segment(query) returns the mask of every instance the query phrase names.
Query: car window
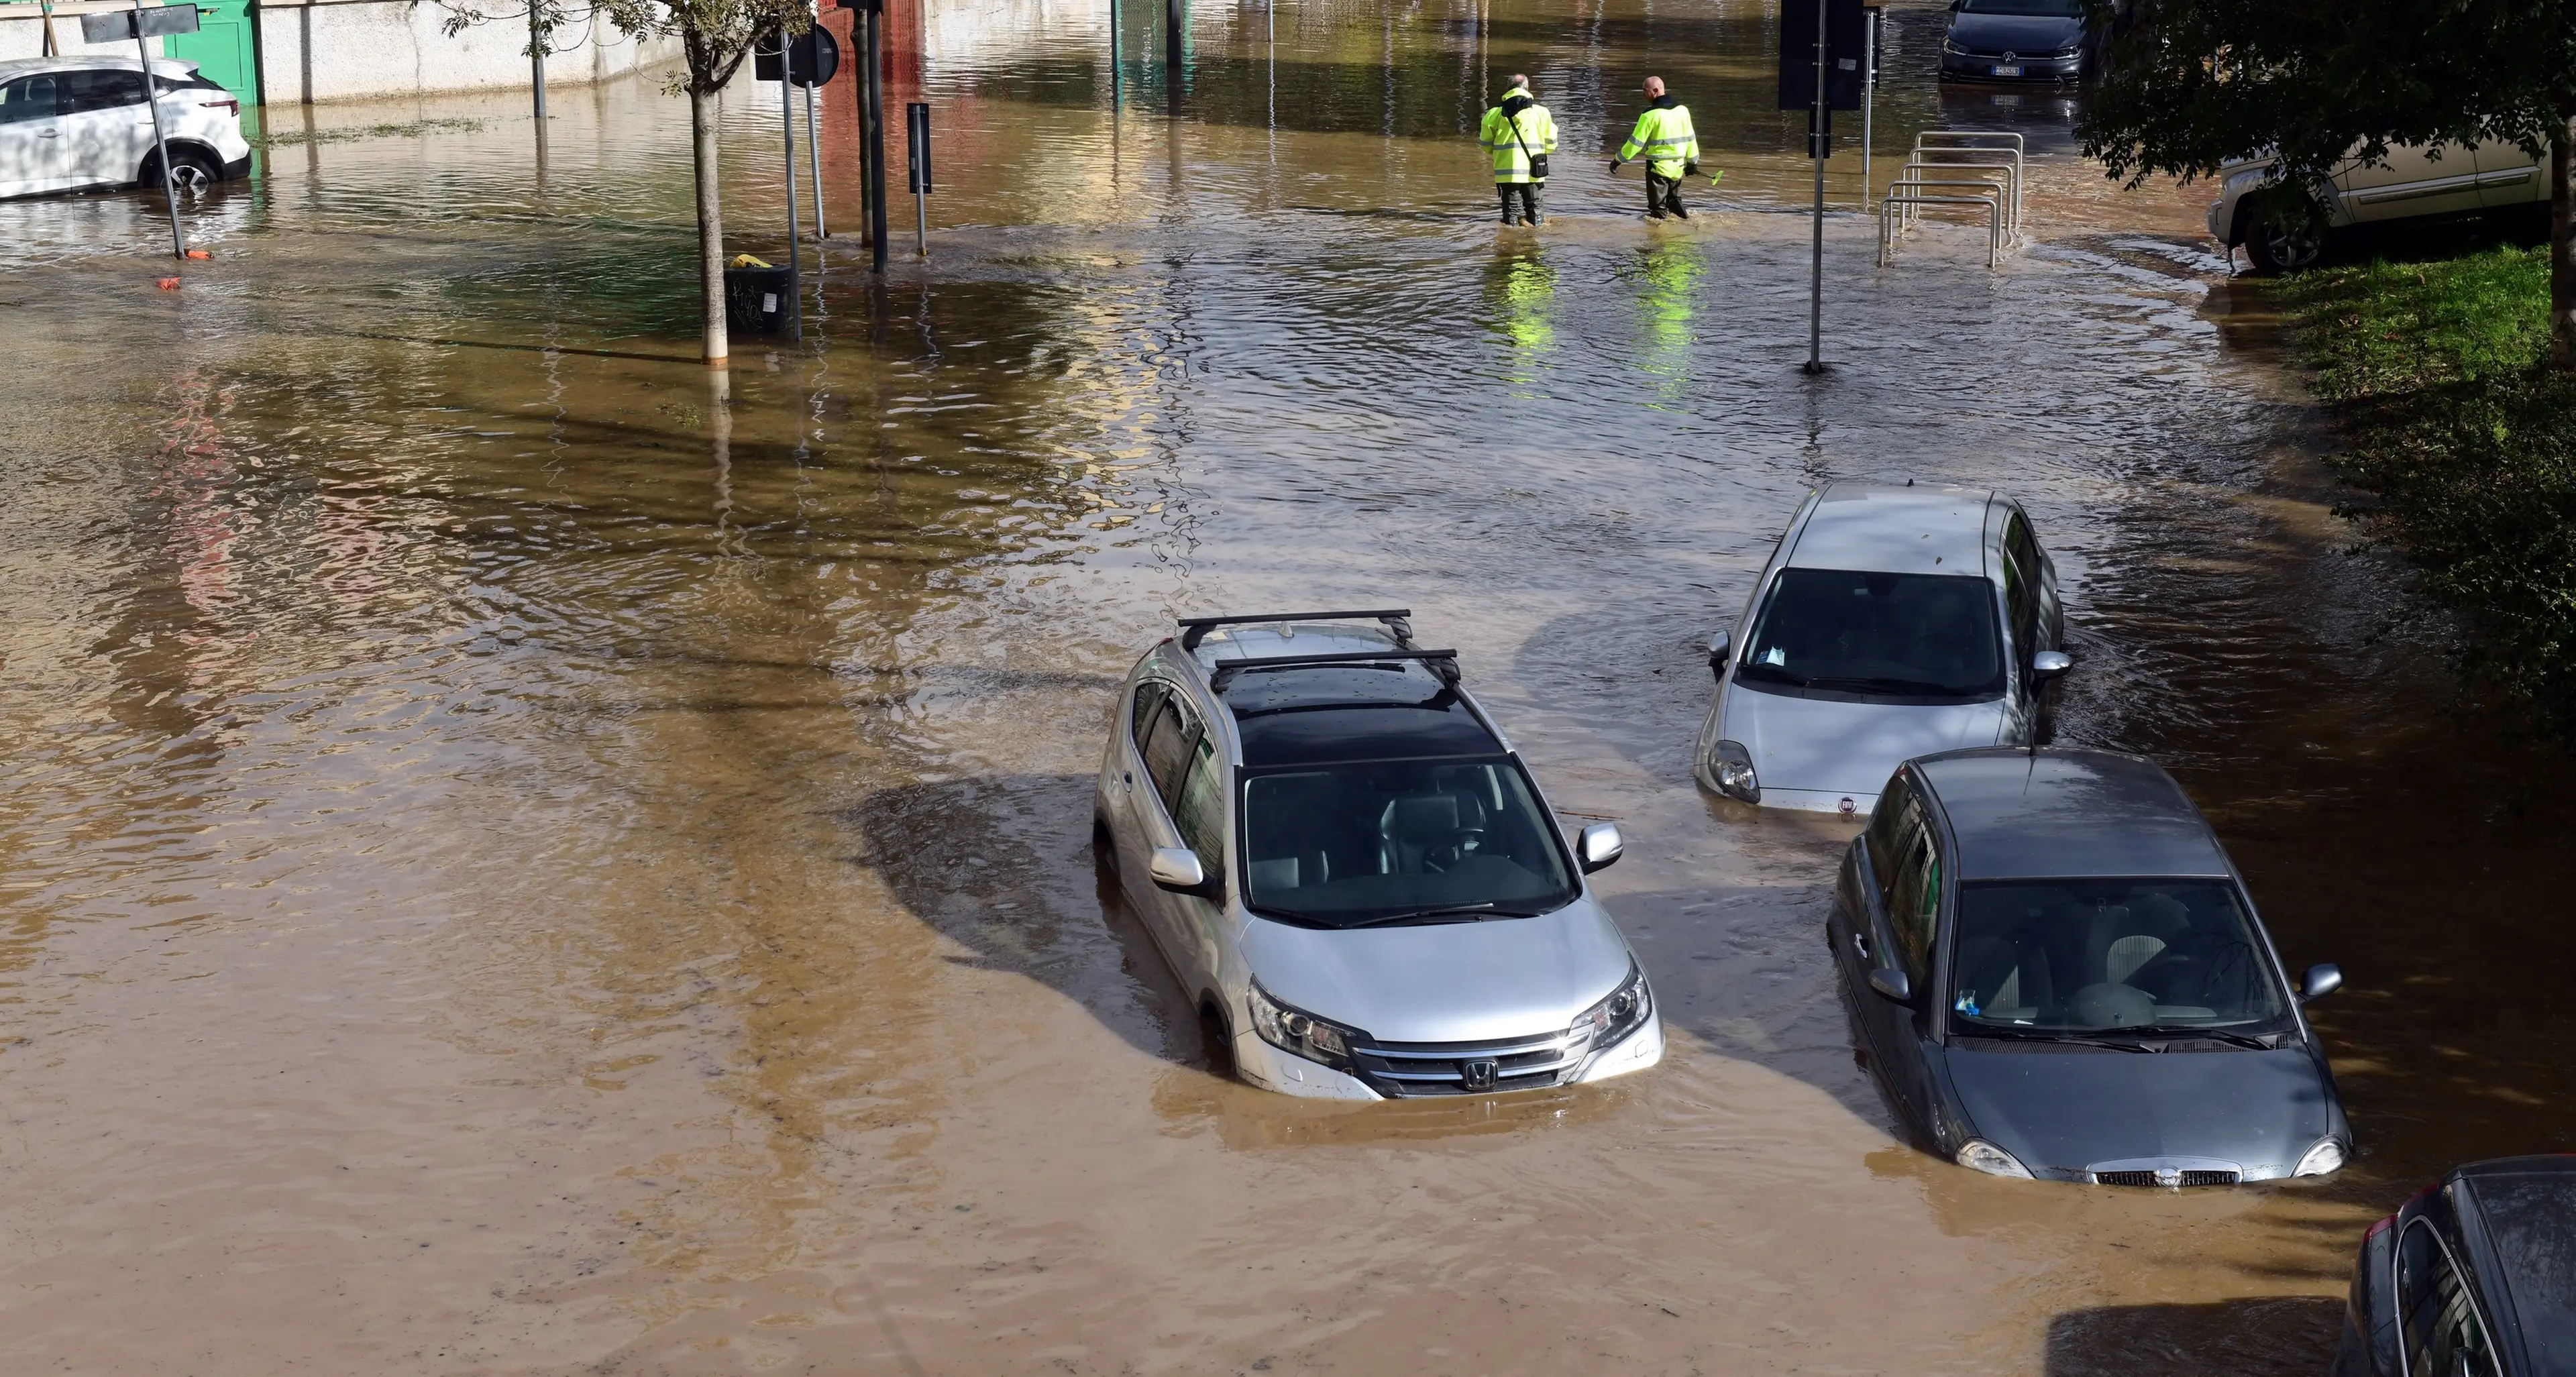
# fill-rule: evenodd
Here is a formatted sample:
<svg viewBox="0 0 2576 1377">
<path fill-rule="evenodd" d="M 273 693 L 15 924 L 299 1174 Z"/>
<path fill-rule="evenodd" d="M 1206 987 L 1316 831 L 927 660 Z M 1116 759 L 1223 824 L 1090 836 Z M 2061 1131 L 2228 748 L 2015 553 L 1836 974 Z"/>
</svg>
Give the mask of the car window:
<svg viewBox="0 0 2576 1377">
<path fill-rule="evenodd" d="M 2026 664 L 2030 654 L 2038 648 L 2036 638 L 2040 620 L 2039 567 L 2028 536 L 2026 525 L 2016 512 L 2007 522 L 2002 565 L 2006 591 L 2006 602 L 2015 659 Z"/>
<path fill-rule="evenodd" d="M 1892 778 L 1875 805 L 1865 836 L 1875 882 L 1879 886 L 1882 902 L 1887 898 L 1889 880 L 1894 872 L 1900 821 L 1912 805 L 1913 796 L 1910 784 L 1900 774 Z"/>
<path fill-rule="evenodd" d="M 2397 1278 L 2402 1341 L 2409 1377 L 2493 1377 L 2497 1372 L 2486 1331 L 2454 1260 L 2427 1220 L 2418 1219 L 2409 1225 L 2397 1249 Z"/>
<path fill-rule="evenodd" d="M 1919 804 L 1909 806 L 1901 831 L 1900 857 L 1889 895 L 1888 910 L 1890 925 L 1908 974 L 1918 982 L 1924 977 L 1937 928 L 1943 862 Z"/>
<path fill-rule="evenodd" d="M 1161 680 L 1147 678 L 1138 683 L 1131 706 L 1130 725 L 1131 736 L 1138 751 L 1142 752 L 1155 716 L 1169 690 Z"/>
<path fill-rule="evenodd" d="M 1197 743 L 1200 731 L 1196 717 L 1178 695 L 1168 695 L 1157 713 L 1146 740 L 1143 756 L 1149 774 L 1167 808 L 1176 807 L 1184 770 Z"/>
<path fill-rule="evenodd" d="M 21 78 L 0 87 L 0 123 L 11 123 L 52 118 L 58 114 L 58 82 L 52 74 Z"/>
<path fill-rule="evenodd" d="M 1734 675 L 1738 683 L 1833 690 L 1865 697 L 1980 699 L 2002 693 L 2003 674 L 1992 584 L 1980 574 L 1957 576 L 1795 568 L 1783 571 L 1774 582 Z"/>
<path fill-rule="evenodd" d="M 2206 877 L 1967 881 L 1961 888 L 1950 986 L 1954 1029 L 2060 1032 L 2124 1028 L 2221 1028 L 2251 1034 L 2285 1030 L 2287 998 L 2231 882 Z"/>
<path fill-rule="evenodd" d="M 1222 811 L 1226 796 L 1221 765 L 1212 738 L 1203 732 L 1196 742 L 1185 778 L 1180 788 L 1173 818 L 1183 843 L 1198 855 L 1209 875 L 1223 871 L 1223 840 Z"/>
<path fill-rule="evenodd" d="M 143 104 L 140 73 L 108 69 L 71 70 L 62 74 L 62 111 L 66 115 L 136 106 Z"/>
<path fill-rule="evenodd" d="M 1508 756 L 1343 762 L 1248 771 L 1242 792 L 1242 843 L 1247 901 L 1262 913 L 1328 928 L 1395 921 L 1428 911 L 1476 908 L 1502 918 L 1549 912 L 1573 901 L 1579 891 L 1567 867 L 1555 820 L 1545 812 L 1519 764 Z"/>
</svg>

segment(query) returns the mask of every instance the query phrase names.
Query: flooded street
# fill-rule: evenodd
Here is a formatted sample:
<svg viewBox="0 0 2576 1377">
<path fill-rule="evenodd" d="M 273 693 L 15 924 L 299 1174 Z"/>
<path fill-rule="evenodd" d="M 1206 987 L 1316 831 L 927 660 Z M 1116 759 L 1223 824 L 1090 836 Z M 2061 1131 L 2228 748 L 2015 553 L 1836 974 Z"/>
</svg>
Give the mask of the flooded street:
<svg viewBox="0 0 2576 1377">
<path fill-rule="evenodd" d="M 2032 138 L 2031 244 L 1986 272 L 1981 230 L 1934 225 L 1885 269 L 1857 212 L 1828 222 L 1824 378 L 1807 380 L 1804 121 L 1772 112 L 1773 12 L 1737 1 L 1201 9 L 1178 78 L 1150 63 L 1160 12 L 1126 6 L 1128 72 L 1112 112 L 1104 10 L 1028 6 L 932 27 L 918 92 L 940 121 L 931 257 L 864 271 L 847 78 L 825 90 L 834 237 L 801 347 L 739 340 L 725 383 L 696 361 L 686 104 L 648 80 L 557 92 L 543 173 L 520 97 L 267 110 L 266 179 L 219 195 L 182 291 L 155 291 L 154 203 L 127 195 L 0 205 L 0 300 L 20 342 L 0 460 L 0 1369 L 94 1373 L 2322 1373 L 2359 1231 L 2457 1160 L 2575 1147 L 2566 884 L 2576 772 L 2469 712 L 2402 571 L 2355 540 L 2258 283 L 2233 281 L 2198 225 L 2205 190 L 2115 191 L 2074 154 L 2066 101 L 1935 90 L 1940 8 L 1897 10 L 1875 151 L 1882 184 L 1921 128 L 2011 125 Z M 1721 805 L 1691 782 L 1709 631 L 1732 619 L 1803 493 L 1837 475 L 2003 487 L 2026 502 L 2064 577 L 2078 653 L 2059 736 L 2166 760 L 2220 827 L 2291 969 L 2337 960 L 2351 983 L 2318 1007 L 2361 1155 L 2330 1181 L 2178 1193 L 1998 1181 L 1907 1147 L 1853 1048 L 1821 933 L 1846 828 Z M 1211 1074 L 1188 1005 L 1090 857 L 1090 796 L 1119 676 L 1177 615 L 1408 604 L 1427 644 L 1451 645 L 1561 811 L 1619 820 L 1628 858 L 1597 881 L 1662 997 L 1673 1050 L 1650 1074 L 1533 1097 L 1346 1107 L 1284 1099 Z M 1544 232 L 1500 231 L 1472 135 L 1485 91 L 1528 71 L 1565 131 Z M 1642 224 L 1636 170 L 1603 172 L 1650 70 L 1692 106 L 1720 185 L 1680 227 Z M 744 79 L 727 105 L 728 248 L 783 261 L 775 90 Z M 1832 160 L 1835 206 L 1859 199 L 1856 147 Z"/>
</svg>

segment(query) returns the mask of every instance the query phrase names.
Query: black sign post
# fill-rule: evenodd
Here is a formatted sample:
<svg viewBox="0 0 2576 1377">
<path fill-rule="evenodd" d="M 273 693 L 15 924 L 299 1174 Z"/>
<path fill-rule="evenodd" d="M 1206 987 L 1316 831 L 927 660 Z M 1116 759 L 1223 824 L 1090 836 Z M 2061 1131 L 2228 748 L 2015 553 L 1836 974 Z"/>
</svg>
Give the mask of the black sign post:
<svg viewBox="0 0 2576 1377">
<path fill-rule="evenodd" d="M 170 220 L 174 257 L 184 259 L 186 251 L 179 215 L 174 178 L 167 151 L 164 122 L 153 83 L 150 55 L 145 43 L 146 37 L 199 31 L 199 13 L 193 4 L 167 5 L 147 10 L 141 0 L 133 0 L 133 11 L 86 14 L 81 17 L 85 42 L 97 44 L 132 36 L 137 45 L 144 100 L 150 111 L 155 134 L 156 160 L 160 168 Z"/>
<path fill-rule="evenodd" d="M 1825 161 L 1830 151 L 1830 114 L 1833 109 L 1861 109 L 1864 95 L 1865 24 L 1861 0 L 1782 0 L 1779 109 L 1805 109 L 1809 116 L 1809 144 L 1815 168 L 1811 268 L 1810 356 L 1803 369 L 1810 374 L 1824 372 L 1821 356 L 1821 292 Z"/>
<path fill-rule="evenodd" d="M 789 254 L 790 338 L 801 342 L 801 264 L 796 157 L 790 53 L 792 44 L 783 32 L 771 34 L 767 50 L 754 45 L 755 80 L 781 82 L 781 111 Z"/>
<path fill-rule="evenodd" d="M 926 259 L 926 196 L 932 192 L 930 107 L 926 102 L 912 102 L 907 104 L 908 150 L 909 155 L 908 182 L 916 201 L 917 253 Z"/>
</svg>

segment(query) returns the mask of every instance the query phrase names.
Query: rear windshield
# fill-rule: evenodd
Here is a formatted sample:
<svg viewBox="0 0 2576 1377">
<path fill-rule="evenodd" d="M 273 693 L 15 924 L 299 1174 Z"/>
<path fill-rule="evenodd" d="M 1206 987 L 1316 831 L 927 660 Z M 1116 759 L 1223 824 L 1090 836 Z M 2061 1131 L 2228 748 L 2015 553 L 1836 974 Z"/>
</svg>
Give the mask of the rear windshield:
<svg viewBox="0 0 2576 1377">
<path fill-rule="evenodd" d="M 2473 1190 L 2504 1268 L 2506 1285 L 2536 1374 L 2546 1377 L 2576 1377 L 2576 1175 L 2538 1173 L 2475 1178 Z"/>
<path fill-rule="evenodd" d="M 1791 568 L 1782 572 L 1770 591 L 1737 672 L 1738 682 L 1836 691 L 1868 697 L 1974 700 L 1999 696 L 2005 684 L 1993 585 L 1980 575 L 1929 575 Z"/>
<path fill-rule="evenodd" d="M 1344 927 L 1533 916 L 1569 904 L 1577 892 L 1550 819 L 1516 760 L 1502 756 L 1341 763 L 1249 773 L 1241 788 L 1246 902 L 1256 912 L 1312 926 Z"/>
<path fill-rule="evenodd" d="M 2286 998 L 2231 882 L 2197 878 L 1971 882 L 1961 884 L 1953 961 L 1952 1026 L 1962 1032 L 2225 1029 L 2252 1035 L 2285 1027 Z"/>
<path fill-rule="evenodd" d="M 2081 19 L 2086 13 L 2085 0 L 1961 0 L 1959 8 L 1964 13 L 2029 16 L 2051 16 Z"/>
</svg>

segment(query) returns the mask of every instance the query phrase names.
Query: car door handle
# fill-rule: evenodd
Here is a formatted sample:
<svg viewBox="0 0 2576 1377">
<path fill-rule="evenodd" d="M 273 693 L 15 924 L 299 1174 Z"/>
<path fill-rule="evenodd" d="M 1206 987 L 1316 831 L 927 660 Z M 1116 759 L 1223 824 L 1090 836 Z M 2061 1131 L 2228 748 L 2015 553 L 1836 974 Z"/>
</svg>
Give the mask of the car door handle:
<svg viewBox="0 0 2576 1377">
<path fill-rule="evenodd" d="M 59 130 L 49 128 L 37 131 L 37 136 L 43 138 L 55 138 L 59 137 Z"/>
<path fill-rule="evenodd" d="M 1132 792 L 1133 784 L 1133 776 L 1132 772 L 1122 772 L 1122 784 L 1125 789 Z"/>
<path fill-rule="evenodd" d="M 1851 938 L 1853 947 L 1857 954 L 1865 964 L 1872 959 L 1870 947 L 1866 937 L 1858 931 L 1854 931 Z"/>
</svg>

